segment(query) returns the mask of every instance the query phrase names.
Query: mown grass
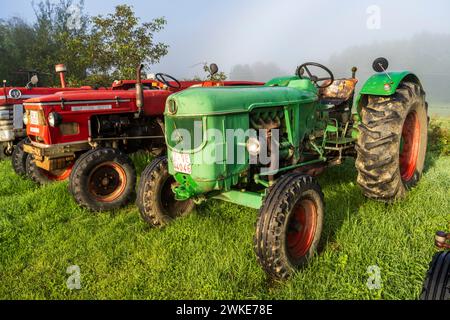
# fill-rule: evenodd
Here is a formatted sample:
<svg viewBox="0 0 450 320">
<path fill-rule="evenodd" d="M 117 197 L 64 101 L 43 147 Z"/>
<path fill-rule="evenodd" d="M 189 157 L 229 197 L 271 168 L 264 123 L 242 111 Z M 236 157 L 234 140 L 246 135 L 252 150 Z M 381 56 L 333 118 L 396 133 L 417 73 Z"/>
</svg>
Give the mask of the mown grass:
<svg viewBox="0 0 450 320">
<path fill-rule="evenodd" d="M 269 282 L 257 263 L 251 246 L 257 211 L 213 200 L 201 206 L 191 215 L 161 230 L 148 228 L 141 220 L 135 205 L 112 213 L 94 214 L 77 207 L 67 191 L 67 182 L 40 188 L 15 176 L 8 162 L 0 162 L 0 299 L 415 299 L 419 296 L 426 269 L 434 252 L 433 237 L 436 230 L 450 230 L 450 158 L 448 152 L 448 120 L 440 120 L 441 124 L 434 122 L 426 172 L 421 183 L 406 200 L 390 206 L 365 199 L 356 184 L 356 174 L 353 161 L 347 161 L 344 166 L 329 169 L 320 179 L 326 198 L 326 218 L 321 251 L 308 266 L 289 281 L 282 283 Z M 73 291 L 67 288 L 67 268 L 73 265 L 81 266 L 82 289 Z M 381 268 L 382 286 L 381 290 L 368 290 L 367 283 L 369 276 L 367 269 L 375 264 Z M 139 170 L 143 169 L 148 158 L 142 155 L 135 158 Z"/>
</svg>

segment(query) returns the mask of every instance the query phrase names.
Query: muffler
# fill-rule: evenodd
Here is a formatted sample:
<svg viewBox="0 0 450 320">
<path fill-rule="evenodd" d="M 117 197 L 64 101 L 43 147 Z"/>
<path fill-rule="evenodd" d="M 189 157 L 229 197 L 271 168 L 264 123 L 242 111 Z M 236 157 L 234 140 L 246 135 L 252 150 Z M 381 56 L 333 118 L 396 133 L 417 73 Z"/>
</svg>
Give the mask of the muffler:
<svg viewBox="0 0 450 320">
<path fill-rule="evenodd" d="M 137 68 L 136 87 L 136 105 L 138 109 L 138 116 L 141 116 L 143 111 L 144 104 L 144 100 L 143 89 L 142 80 L 141 76 L 144 65 L 142 64 Z"/>
</svg>

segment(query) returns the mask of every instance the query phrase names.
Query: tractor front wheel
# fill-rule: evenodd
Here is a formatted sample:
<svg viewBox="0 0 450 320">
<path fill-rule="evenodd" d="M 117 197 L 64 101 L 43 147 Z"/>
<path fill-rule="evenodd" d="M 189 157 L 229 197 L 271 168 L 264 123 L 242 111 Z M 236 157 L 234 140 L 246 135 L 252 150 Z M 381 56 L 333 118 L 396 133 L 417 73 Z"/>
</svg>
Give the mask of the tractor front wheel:
<svg viewBox="0 0 450 320">
<path fill-rule="evenodd" d="M 56 182 L 65 180 L 69 178 L 71 171 L 71 166 L 65 169 L 50 171 L 50 172 L 38 167 L 35 162 L 33 155 L 27 153 L 26 164 L 26 169 L 27 175 L 31 180 L 37 184 L 42 186 L 50 184 Z"/>
<path fill-rule="evenodd" d="M 295 173 L 282 176 L 274 186 L 270 188 L 259 214 L 259 218 L 256 227 L 256 233 L 254 241 L 256 254 L 259 262 L 266 272 L 274 279 L 283 280 L 288 278 L 297 270 L 303 266 L 312 258 L 316 251 L 321 237 L 324 213 L 324 196 L 318 183 L 311 177 Z"/>
<path fill-rule="evenodd" d="M 26 177 L 27 173 L 26 168 L 26 163 L 28 154 L 24 152 L 23 148 L 24 144 L 29 142 L 29 141 L 28 137 L 19 142 L 14 148 L 11 161 L 12 162 L 12 166 L 17 175 L 21 176 L 22 177 Z"/>
<path fill-rule="evenodd" d="M 420 298 L 422 300 L 450 300 L 450 252 L 442 252 L 437 254 L 436 254 L 432 261 L 424 284 L 423 291 Z"/>
<path fill-rule="evenodd" d="M 70 176 L 69 189 L 77 203 L 81 206 L 95 212 L 105 211 L 118 209 L 130 203 L 133 196 L 136 183 L 136 173 L 135 168 L 130 158 L 123 153 L 115 149 L 109 148 L 100 148 L 88 152 L 77 161 Z"/>
<path fill-rule="evenodd" d="M 405 197 L 408 190 L 417 185 L 423 172 L 427 148 L 428 132 L 428 124 L 427 105 L 425 101 L 425 94 L 420 85 L 410 82 L 403 82 L 399 87 L 394 95 L 386 97 L 382 96 L 368 96 L 367 106 L 363 107 L 361 112 L 362 122 L 359 127 L 360 135 L 356 147 L 358 155 L 356 165 L 358 172 L 358 183 L 362 189 L 365 196 L 372 199 L 389 202 Z"/>
<path fill-rule="evenodd" d="M 176 183 L 174 178 L 169 174 L 167 157 L 163 156 L 154 160 L 143 172 L 138 190 L 137 205 L 144 221 L 154 227 L 163 227 L 175 219 L 186 215 L 194 209 L 195 205 L 192 200 L 182 201 L 177 201 L 172 190 L 172 185 Z"/>
</svg>

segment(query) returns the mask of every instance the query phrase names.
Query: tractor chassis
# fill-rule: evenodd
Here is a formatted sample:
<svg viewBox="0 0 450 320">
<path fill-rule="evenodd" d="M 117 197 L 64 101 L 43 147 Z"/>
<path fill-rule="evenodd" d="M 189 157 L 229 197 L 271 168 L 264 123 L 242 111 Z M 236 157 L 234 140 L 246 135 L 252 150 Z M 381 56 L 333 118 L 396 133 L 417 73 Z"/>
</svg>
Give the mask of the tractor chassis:
<svg viewBox="0 0 450 320">
<path fill-rule="evenodd" d="M 76 153 L 80 152 L 84 152 L 91 149 L 89 142 L 75 143 L 65 144 L 61 144 L 49 146 L 41 146 L 43 147 L 27 144 L 24 145 L 24 152 L 28 153 L 33 155 L 35 160 L 36 166 L 47 171 L 51 171 L 65 169 L 71 163 L 73 163 L 76 158 Z"/>
</svg>

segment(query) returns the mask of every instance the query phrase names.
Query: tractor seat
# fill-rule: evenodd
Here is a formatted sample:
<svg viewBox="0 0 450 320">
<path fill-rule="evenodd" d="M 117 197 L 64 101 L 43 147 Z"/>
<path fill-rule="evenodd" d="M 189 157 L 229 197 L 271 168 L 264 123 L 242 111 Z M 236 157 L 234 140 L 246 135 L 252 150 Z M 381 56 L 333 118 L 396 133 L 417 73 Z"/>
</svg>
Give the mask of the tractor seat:
<svg viewBox="0 0 450 320">
<path fill-rule="evenodd" d="M 353 94 L 355 90 L 356 85 L 359 81 L 356 79 L 337 79 L 329 86 L 320 90 L 319 95 L 320 93 L 320 100 L 322 104 L 339 106 L 353 97 Z"/>
</svg>

